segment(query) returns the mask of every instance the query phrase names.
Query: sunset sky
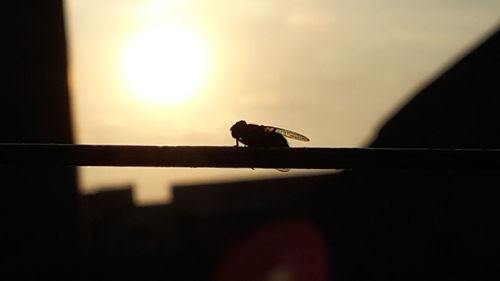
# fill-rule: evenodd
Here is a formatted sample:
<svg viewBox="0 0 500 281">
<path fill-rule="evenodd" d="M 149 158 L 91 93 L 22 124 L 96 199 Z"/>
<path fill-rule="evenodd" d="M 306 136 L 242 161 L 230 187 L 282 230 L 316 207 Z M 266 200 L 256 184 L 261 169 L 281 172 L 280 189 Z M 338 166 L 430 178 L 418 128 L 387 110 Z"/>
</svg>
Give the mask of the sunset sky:
<svg viewBox="0 0 500 281">
<path fill-rule="evenodd" d="M 368 143 L 384 120 L 415 92 L 500 24 L 500 0 L 465 1 L 461 0 L 371 0 L 360 1 L 303 0 L 287 1 L 265 0 L 244 1 L 200 0 L 65 0 L 70 65 L 70 82 L 76 142 L 85 144 L 235 145 L 229 133 L 230 125 L 239 120 L 291 129 L 312 139 L 307 143 L 290 141 L 291 146 L 330 147 L 362 146 Z M 83 192 L 91 192 L 100 188 L 131 184 L 135 186 L 134 193 L 138 203 L 151 203 L 169 199 L 169 186 L 174 184 L 258 177 L 271 177 L 304 174 L 303 170 L 281 173 L 275 170 L 155 168 L 80 168 L 80 180 Z"/>
</svg>

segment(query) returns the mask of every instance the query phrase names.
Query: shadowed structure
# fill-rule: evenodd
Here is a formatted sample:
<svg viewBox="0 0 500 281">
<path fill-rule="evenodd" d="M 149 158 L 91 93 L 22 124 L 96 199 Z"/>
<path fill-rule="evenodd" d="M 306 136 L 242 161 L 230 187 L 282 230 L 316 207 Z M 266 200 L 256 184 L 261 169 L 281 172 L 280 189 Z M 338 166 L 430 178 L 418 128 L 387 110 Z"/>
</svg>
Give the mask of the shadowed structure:
<svg viewBox="0 0 500 281">
<path fill-rule="evenodd" d="M 72 134 L 70 118 L 70 107 L 68 97 L 66 47 L 63 12 L 63 1 L 31 1 L 4 3 L 3 25 L 5 31 L 2 42 L 3 92 L 0 102 L 0 143 L 72 143 Z M 9 280 L 69 280 L 74 273 L 77 251 L 78 235 L 76 173 L 74 167 L 46 167 L 38 165 L 19 167 L 0 167 L 0 178 L 2 189 L 2 231 L 1 244 L 3 261 L 1 275 Z"/>
</svg>

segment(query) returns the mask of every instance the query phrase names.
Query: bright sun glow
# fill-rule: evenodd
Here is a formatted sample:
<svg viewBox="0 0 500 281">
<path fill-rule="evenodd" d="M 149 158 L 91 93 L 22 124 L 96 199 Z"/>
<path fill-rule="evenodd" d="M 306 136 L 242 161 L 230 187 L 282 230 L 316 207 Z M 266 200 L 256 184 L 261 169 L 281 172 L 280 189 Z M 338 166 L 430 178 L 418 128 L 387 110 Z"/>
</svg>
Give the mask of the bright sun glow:
<svg viewBox="0 0 500 281">
<path fill-rule="evenodd" d="M 143 30 L 134 35 L 126 46 L 124 51 L 122 60 L 123 64 L 122 68 L 125 81 L 133 93 L 137 95 L 139 99 L 157 104 L 165 104 L 174 105 L 188 101 L 201 87 L 208 73 L 210 56 L 208 47 L 202 40 L 189 31 L 177 28 L 171 28 L 161 26 Z"/>
</svg>

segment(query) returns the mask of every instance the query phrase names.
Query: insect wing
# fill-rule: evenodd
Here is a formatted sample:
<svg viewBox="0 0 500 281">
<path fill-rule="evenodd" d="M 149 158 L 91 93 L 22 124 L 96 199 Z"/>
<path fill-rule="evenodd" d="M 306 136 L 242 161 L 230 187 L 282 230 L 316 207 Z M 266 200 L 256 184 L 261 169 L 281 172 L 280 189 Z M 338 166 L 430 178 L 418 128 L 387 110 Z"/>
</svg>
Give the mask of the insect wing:
<svg viewBox="0 0 500 281">
<path fill-rule="evenodd" d="M 269 126 L 265 126 L 265 131 L 270 132 L 275 132 L 280 134 L 286 137 L 293 139 L 307 142 L 308 140 L 309 142 L 309 138 L 305 137 L 305 136 L 293 131 L 285 129 L 274 127 Z"/>
</svg>

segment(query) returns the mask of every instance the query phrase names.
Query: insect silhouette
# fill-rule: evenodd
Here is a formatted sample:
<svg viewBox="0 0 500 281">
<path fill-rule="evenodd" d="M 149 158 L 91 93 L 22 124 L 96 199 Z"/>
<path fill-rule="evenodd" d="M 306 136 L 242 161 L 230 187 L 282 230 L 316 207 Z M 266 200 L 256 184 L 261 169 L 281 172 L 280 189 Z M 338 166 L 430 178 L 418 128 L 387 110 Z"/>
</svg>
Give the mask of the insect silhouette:
<svg viewBox="0 0 500 281">
<path fill-rule="evenodd" d="M 285 137 L 302 141 L 310 141 L 307 137 L 298 133 L 285 129 L 269 126 L 252 124 L 248 124 L 245 120 L 240 120 L 233 125 L 230 129 L 232 137 L 236 139 L 236 146 L 239 146 L 240 142 L 249 147 L 290 147 Z"/>
</svg>

